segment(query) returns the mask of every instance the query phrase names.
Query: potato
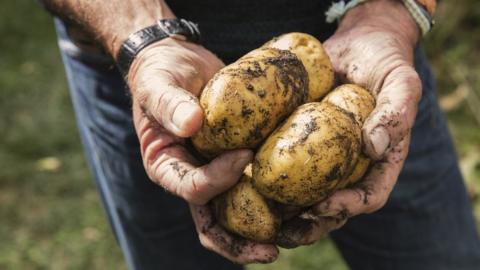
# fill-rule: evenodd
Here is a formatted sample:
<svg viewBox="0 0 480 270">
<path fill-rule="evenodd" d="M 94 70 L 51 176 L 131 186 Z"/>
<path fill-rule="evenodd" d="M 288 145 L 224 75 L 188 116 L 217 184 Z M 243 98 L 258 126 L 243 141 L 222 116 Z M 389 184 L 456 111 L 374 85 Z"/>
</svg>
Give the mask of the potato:
<svg viewBox="0 0 480 270">
<path fill-rule="evenodd" d="M 270 47 L 284 50 L 288 50 L 294 53 L 302 62 L 306 69 L 309 76 L 309 95 L 306 102 L 320 101 L 319 100 L 332 89 L 334 81 L 334 74 L 332 65 L 328 56 L 323 48 L 321 42 L 311 35 L 303 33 L 293 32 L 275 38 L 264 45 L 266 47 Z"/>
<path fill-rule="evenodd" d="M 224 151 L 242 148 L 255 149 L 270 134 L 281 121 L 289 115 L 296 107 L 305 102 L 308 94 L 308 75 L 301 61 L 292 52 L 270 48 L 261 48 L 251 52 L 232 64 L 219 71 L 207 85 L 201 94 L 200 103 L 205 115 L 203 124 L 199 132 L 192 137 L 193 144 L 199 151 L 207 157 L 213 157 Z"/>
<path fill-rule="evenodd" d="M 336 189 L 341 189 L 346 188 L 354 184 L 360 180 L 365 174 L 369 167 L 371 160 L 367 157 L 362 154 L 359 157 L 358 161 L 350 175 L 340 182 Z"/>
<path fill-rule="evenodd" d="M 265 198 L 253 188 L 251 174 L 247 169 L 239 183 L 229 190 L 213 199 L 212 204 L 217 221 L 225 228 L 230 231 L 246 238 L 261 242 L 273 242 L 278 232 L 280 226 L 281 220 L 273 202 Z"/>
<path fill-rule="evenodd" d="M 358 124 L 362 127 L 364 122 L 373 110 L 375 106 L 375 99 L 367 90 L 357 85 L 351 84 L 346 84 L 338 87 L 324 98 L 322 102 L 327 102 L 335 105 L 353 114 Z M 357 182 L 362 178 L 369 167 L 370 163 L 370 159 L 362 154 L 361 154 L 358 161 L 350 175 L 343 181 L 339 184 L 338 188 L 345 188 Z M 363 146 L 363 139 L 362 144 Z"/>
<path fill-rule="evenodd" d="M 360 158 L 362 141 L 361 130 L 363 123 L 375 106 L 375 101 L 368 91 L 356 85 L 342 85 L 330 93 L 320 102 L 307 103 L 301 106 L 268 138 L 255 155 L 253 166 L 254 187 L 264 196 L 281 203 L 299 206 L 309 206 L 324 199 L 337 189 L 345 187 L 361 178 L 367 169 L 370 161 L 366 158 Z"/>
<path fill-rule="evenodd" d="M 262 195 L 281 203 L 298 206 L 309 206 L 326 198 L 351 171 L 357 162 L 361 149 L 361 130 L 351 113 L 347 113 L 338 107 L 326 102 L 315 102 L 302 105 L 269 137 L 256 153 L 253 165 L 253 185 Z"/>
<path fill-rule="evenodd" d="M 365 89 L 360 86 L 352 84 L 344 84 L 336 88 L 323 99 L 322 102 L 327 102 L 339 107 L 353 114 L 358 124 L 362 126 L 364 122 L 373 110 L 375 106 L 375 100 L 373 96 Z"/>
</svg>

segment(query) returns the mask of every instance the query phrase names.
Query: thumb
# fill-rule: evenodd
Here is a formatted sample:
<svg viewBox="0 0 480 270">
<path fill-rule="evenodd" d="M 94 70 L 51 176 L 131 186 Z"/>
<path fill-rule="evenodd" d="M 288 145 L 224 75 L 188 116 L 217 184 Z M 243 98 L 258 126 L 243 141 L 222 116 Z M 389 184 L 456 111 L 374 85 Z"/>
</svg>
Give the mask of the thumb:
<svg viewBox="0 0 480 270">
<path fill-rule="evenodd" d="M 180 87 L 168 72 L 160 71 L 153 76 L 143 79 L 135 91 L 134 96 L 148 117 L 155 119 L 159 123 L 166 129 L 175 135 L 181 137 L 190 137 L 200 128 L 203 120 L 203 111 L 199 104 L 197 97 L 188 91 Z"/>
<path fill-rule="evenodd" d="M 363 127 L 363 136 L 365 143 L 365 151 L 367 155 L 376 160 L 381 159 L 387 152 L 398 144 L 403 138 L 409 134 L 415 120 L 418 103 L 421 97 L 421 82 L 418 75 L 413 67 L 407 65 L 394 68 L 385 78 L 382 88 L 377 97 L 377 104 L 375 109 L 367 119 Z"/>
</svg>

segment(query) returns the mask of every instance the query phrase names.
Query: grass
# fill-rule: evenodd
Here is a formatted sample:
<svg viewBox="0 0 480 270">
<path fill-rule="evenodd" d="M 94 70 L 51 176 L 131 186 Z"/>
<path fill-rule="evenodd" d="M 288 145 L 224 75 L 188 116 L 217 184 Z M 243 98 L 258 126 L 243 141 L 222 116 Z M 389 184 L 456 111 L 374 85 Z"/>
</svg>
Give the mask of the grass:
<svg viewBox="0 0 480 270">
<path fill-rule="evenodd" d="M 51 18 L 31 0 L 6 1 L 0 11 L 0 49 L 0 157 L 0 269 L 125 269 L 123 259 L 108 225 L 85 163 L 76 128 L 63 70 L 56 44 Z M 475 117 L 475 96 L 480 96 L 480 80 L 477 75 L 480 71 L 480 31 L 476 26 L 480 21 L 480 2 L 472 0 L 447 1 L 440 10 L 437 27 L 426 41 L 429 54 L 439 81 L 439 93 L 448 99 L 459 86 L 470 91 L 467 98 L 461 99 L 448 112 L 449 123 L 461 158 L 461 164 L 474 198 L 476 187 L 480 187 L 480 138 L 479 125 Z M 250 270 L 283 269 L 315 269 L 320 265 L 326 269 L 347 269 L 332 244 L 327 238 L 312 246 L 284 252 L 276 264 L 252 266 Z M 480 219 L 480 203 L 475 203 L 475 211 Z"/>
<path fill-rule="evenodd" d="M 32 1 L 23 1 L 5 2 L 0 12 L 1 23 L 0 56 L 0 165 L 0 269 L 121 269 L 123 265 L 121 254 L 107 225 L 105 215 L 99 205 L 99 198 L 93 187 L 83 156 L 74 120 L 61 62 L 56 45 L 51 18 Z M 28 21 L 18 18 L 26 16 L 22 14 L 28 14 Z"/>
</svg>

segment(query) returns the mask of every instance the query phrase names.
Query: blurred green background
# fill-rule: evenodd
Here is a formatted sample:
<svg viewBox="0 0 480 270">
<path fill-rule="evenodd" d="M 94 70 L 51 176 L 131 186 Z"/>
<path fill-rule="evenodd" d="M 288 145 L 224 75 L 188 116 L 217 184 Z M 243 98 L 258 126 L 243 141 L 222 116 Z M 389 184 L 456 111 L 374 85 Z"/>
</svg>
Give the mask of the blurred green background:
<svg viewBox="0 0 480 270">
<path fill-rule="evenodd" d="M 31 0 L 3 1 L 0 11 L 0 209 L 0 269 L 125 269 L 121 253 L 109 228 L 84 160 L 70 102 L 63 68 L 57 47 L 51 18 Z M 480 1 L 470 0 L 444 1 L 439 10 L 435 29 L 424 42 L 438 79 L 438 88 L 441 104 L 447 114 L 460 158 L 461 168 L 467 182 L 478 220 L 480 221 L 480 204 L 476 198 L 480 187 L 480 32 Z M 272 269 L 347 269 L 330 241 L 326 239 L 312 246 L 283 252 L 276 264 L 251 266 L 249 270 Z"/>
</svg>

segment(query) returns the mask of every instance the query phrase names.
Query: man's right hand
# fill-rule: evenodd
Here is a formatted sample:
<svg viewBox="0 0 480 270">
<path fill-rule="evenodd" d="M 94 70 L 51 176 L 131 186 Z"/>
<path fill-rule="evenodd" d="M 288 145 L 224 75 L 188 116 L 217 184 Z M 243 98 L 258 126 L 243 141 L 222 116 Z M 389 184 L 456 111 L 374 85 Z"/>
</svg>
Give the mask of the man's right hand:
<svg viewBox="0 0 480 270">
<path fill-rule="evenodd" d="M 132 63 L 127 79 L 132 94 L 134 123 L 140 143 L 144 166 L 150 179 L 170 192 L 185 199 L 189 203 L 201 242 L 207 248 L 235 262 L 243 264 L 255 262 L 271 262 L 279 255 L 276 246 L 255 243 L 229 234 L 216 224 L 206 204 L 210 199 L 234 185 L 242 174 L 245 167 L 251 160 L 253 155 L 250 150 L 241 150 L 231 151 L 219 156 L 207 164 L 202 164 L 185 148 L 185 139 L 194 134 L 202 126 L 203 114 L 197 98 L 204 86 L 224 64 L 213 54 L 199 45 L 170 38 L 167 38 L 143 49 Z"/>
<path fill-rule="evenodd" d="M 252 158 L 252 152 L 248 150 L 238 150 L 225 153 L 207 164 L 203 164 L 190 153 L 185 146 L 185 139 L 194 134 L 202 126 L 203 114 L 197 98 L 204 86 L 224 64 L 213 54 L 200 45 L 170 38 L 166 38 L 143 49 L 137 56 L 130 68 L 127 81 L 132 94 L 133 115 L 135 127 L 141 146 L 141 151 L 146 172 L 153 181 L 170 192 L 185 199 L 189 203 L 201 243 L 206 247 L 235 262 L 243 264 L 255 262 L 271 262 L 279 255 L 276 246 L 255 243 L 229 234 L 216 224 L 206 204 L 211 198 L 233 186 L 239 179 L 246 165 Z M 122 44 L 130 34 L 156 23 L 157 19 L 171 19 L 176 17 L 163 0 L 128 0 L 94 1 L 58 0 L 41 0 L 48 9 L 61 18 L 74 23 L 97 40 L 114 59 Z"/>
<path fill-rule="evenodd" d="M 168 38 L 154 44 L 141 51 L 133 63 L 128 74 L 127 81 L 132 93 L 134 120 L 136 130 L 139 138 L 144 165 L 149 177 L 168 191 L 192 203 L 202 205 L 206 203 L 214 196 L 224 191 L 237 182 L 242 173 L 245 166 L 252 159 L 252 153 L 248 150 L 240 150 L 227 153 L 215 159 L 209 164 L 203 166 L 185 149 L 185 139 L 194 134 L 202 126 L 203 114 L 197 98 L 206 83 L 223 64 L 217 57 L 201 46 L 191 43 Z"/>
</svg>

